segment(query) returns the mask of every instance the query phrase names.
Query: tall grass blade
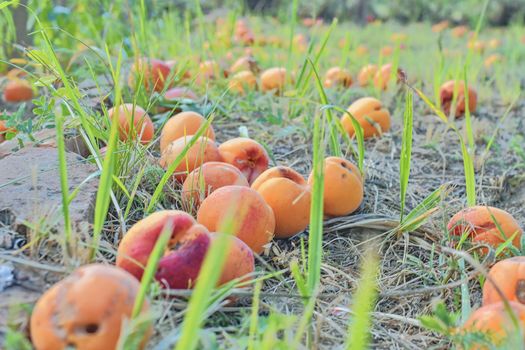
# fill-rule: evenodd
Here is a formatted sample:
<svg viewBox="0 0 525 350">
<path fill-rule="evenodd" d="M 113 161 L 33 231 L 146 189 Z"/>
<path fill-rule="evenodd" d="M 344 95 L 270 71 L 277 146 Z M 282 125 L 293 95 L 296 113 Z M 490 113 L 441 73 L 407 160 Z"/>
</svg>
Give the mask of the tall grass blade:
<svg viewBox="0 0 525 350">
<path fill-rule="evenodd" d="M 400 157 L 400 202 L 401 208 L 400 213 L 401 217 L 399 221 L 403 222 L 406 198 L 406 191 L 407 193 L 411 164 L 411 158 L 413 135 L 413 98 L 412 91 L 407 88 L 406 91 L 405 106 L 401 152 Z"/>
</svg>

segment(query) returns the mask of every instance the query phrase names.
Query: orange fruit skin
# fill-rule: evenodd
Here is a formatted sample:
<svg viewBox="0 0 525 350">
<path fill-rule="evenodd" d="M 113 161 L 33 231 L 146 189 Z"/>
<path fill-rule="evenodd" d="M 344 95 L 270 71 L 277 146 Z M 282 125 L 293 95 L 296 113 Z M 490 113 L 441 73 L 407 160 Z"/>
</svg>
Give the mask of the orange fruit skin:
<svg viewBox="0 0 525 350">
<path fill-rule="evenodd" d="M 153 89 L 154 91 L 159 92 L 163 90 L 169 76 L 171 70 L 169 66 L 164 62 L 162 60 L 145 58 L 140 58 L 135 63 L 134 61 L 128 81 L 128 85 L 133 88 L 135 87 L 135 80 L 142 78 L 142 83 L 147 90 Z"/>
<path fill-rule="evenodd" d="M 141 144 L 147 144 L 154 138 L 154 126 L 150 118 L 146 112 L 142 107 L 128 103 L 121 105 L 117 110 L 115 106 L 107 111 L 111 121 L 114 113 L 118 113 L 119 129 L 119 140 L 126 141 L 130 139 L 135 140 L 139 135 Z M 132 124 L 134 128 L 130 128 Z"/>
<path fill-rule="evenodd" d="M 368 85 L 371 80 L 372 80 L 378 69 L 379 68 L 375 65 L 371 64 L 364 66 L 360 71 L 357 78 L 359 86 L 364 87 Z"/>
<path fill-rule="evenodd" d="M 36 350 L 58 350 L 65 349 L 71 346 L 79 350 L 114 350 L 117 345 L 123 323 L 127 319 L 131 318 L 134 303 L 140 287 L 139 283 L 131 274 L 117 267 L 99 264 L 93 264 L 80 267 L 67 277 L 57 283 L 44 293 L 36 304 L 31 316 L 30 325 L 31 339 Z M 144 334 L 139 349 L 144 349 L 152 331 L 150 327 Z M 147 312 L 149 308 L 146 300 L 142 312 Z"/>
<path fill-rule="evenodd" d="M 161 132 L 160 141 L 160 148 L 161 154 L 163 153 L 171 142 L 188 135 L 194 135 L 202 125 L 206 123 L 206 118 L 198 113 L 190 111 L 179 113 L 171 117 L 165 124 Z M 215 134 L 212 126 L 210 125 L 204 135 L 209 139 L 213 141 L 215 140 Z"/>
<path fill-rule="evenodd" d="M 489 270 L 489 278 L 486 279 L 483 288 L 483 305 L 487 305 L 503 301 L 491 280 L 496 284 L 507 300 L 520 303 L 521 304 L 525 304 L 525 256 L 515 256 L 498 262 Z"/>
<path fill-rule="evenodd" d="M 7 127 L 5 121 L 1 120 L 0 121 L 0 143 L 4 142 L 6 139 L 5 134 L 8 132 L 16 133 L 17 131 L 16 129 Z"/>
<path fill-rule="evenodd" d="M 255 267 L 254 257 L 253 252 L 249 246 L 237 237 L 228 234 L 228 238 L 231 242 L 227 254 L 227 258 L 224 264 L 222 273 L 217 284 L 222 285 L 231 281 L 246 276 L 240 280 L 242 281 L 248 281 L 253 278 L 249 275 L 254 273 Z M 222 233 L 211 233 L 212 242 L 220 235 L 225 235 Z"/>
<path fill-rule="evenodd" d="M 196 100 L 199 98 L 198 97 L 191 89 L 183 87 L 175 87 L 170 89 L 165 92 L 164 97 L 167 100 L 173 100 L 177 99 L 184 98 L 192 100 Z"/>
<path fill-rule="evenodd" d="M 204 163 L 212 161 L 223 161 L 217 147 L 213 141 L 205 137 L 199 137 L 195 144 L 191 146 L 183 159 L 174 171 L 174 178 L 180 182 L 184 181 L 189 173 L 200 166 Z M 166 148 L 162 154 L 159 163 L 163 168 L 167 169 L 183 151 L 187 143 L 192 139 L 193 135 L 188 135 L 171 142 Z"/>
<path fill-rule="evenodd" d="M 445 20 L 443 21 L 442 21 L 433 25 L 431 29 L 432 29 L 433 32 L 438 33 L 443 31 L 449 27 L 450 22 Z"/>
<path fill-rule="evenodd" d="M 383 90 L 387 90 L 390 81 L 392 77 L 392 72 L 391 74 L 392 69 L 392 65 L 391 63 L 383 65 L 379 70 L 377 70 L 374 76 L 374 86 L 379 89 Z M 398 71 L 399 73 L 399 68 Z"/>
<path fill-rule="evenodd" d="M 263 146 L 256 141 L 249 138 L 238 137 L 238 138 L 231 139 L 219 145 L 219 151 L 223 161 L 236 167 L 243 173 L 250 184 L 263 172 L 268 169 L 269 161 L 269 157 Z"/>
<path fill-rule="evenodd" d="M 363 200 L 364 196 L 364 192 L 363 181 L 359 169 L 352 163 L 344 158 L 336 157 L 327 157 L 324 162 L 324 214 L 330 217 L 341 216 L 347 215 L 353 213 L 359 207 Z M 307 182 L 312 186 L 314 181 L 313 173 L 311 173 Z"/>
<path fill-rule="evenodd" d="M 363 129 L 364 138 L 368 138 L 376 136 L 379 136 L 390 129 L 391 123 L 390 113 L 387 109 L 382 107 L 382 103 L 378 100 L 372 97 L 365 97 L 357 100 L 348 107 L 347 111 L 353 115 Z M 341 117 L 341 122 L 344 128 L 351 137 L 354 136 L 355 132 L 350 116 L 346 114 Z"/>
<path fill-rule="evenodd" d="M 283 91 L 286 81 L 286 77 L 287 73 L 285 68 L 277 67 L 273 67 L 275 68 L 270 68 L 262 72 L 260 77 L 261 85 L 261 89 L 263 92 L 274 91 L 277 93 L 281 93 Z"/>
<path fill-rule="evenodd" d="M 191 172 L 183 183 L 182 192 L 182 201 L 184 208 L 190 210 L 193 208 L 198 208 L 201 202 L 215 190 L 222 187 L 231 185 L 244 186 L 248 187 L 249 185 L 244 175 L 235 167 L 227 163 L 221 162 L 206 162 Z"/>
<path fill-rule="evenodd" d="M 255 76 L 252 72 L 247 70 L 248 71 L 243 71 L 239 72 L 232 76 L 229 82 L 228 86 L 231 91 L 243 95 L 246 93 L 246 90 L 255 90 L 257 87 L 257 81 Z"/>
<path fill-rule="evenodd" d="M 352 77 L 349 71 L 345 69 L 338 67 L 331 67 L 326 73 L 324 79 L 324 84 L 327 88 L 338 86 L 349 87 L 352 85 L 353 81 Z"/>
<path fill-rule="evenodd" d="M 521 246 L 520 239 L 521 241 L 522 230 L 516 220 L 507 212 L 498 208 L 483 206 L 473 206 L 462 210 L 454 215 L 448 223 L 447 228 L 450 234 L 456 236 L 461 236 L 465 232 L 470 237 L 473 242 L 485 243 L 495 247 L 502 243 L 515 234 L 515 236 L 512 242 L 515 247 L 520 248 Z M 498 225 L 504 234 L 504 237 L 498 228 Z"/>
<path fill-rule="evenodd" d="M 253 183 L 251 187 L 258 192 L 272 209 L 275 216 L 275 238 L 288 238 L 303 231 L 308 226 L 310 215 L 311 193 L 306 181 L 301 175 L 291 168 L 282 166 L 278 166 L 267 170 L 260 175 Z"/>
<path fill-rule="evenodd" d="M 197 214 L 197 221 L 206 227 L 212 232 L 220 231 L 222 225 L 230 219 L 234 220 L 234 227 L 233 234 L 247 244 L 254 252 L 259 254 L 263 252 L 264 248 L 273 238 L 275 227 L 275 218 L 272 209 L 264 200 L 261 195 L 251 188 L 243 186 L 226 186 L 218 189 L 213 192 L 202 202 Z"/>
<path fill-rule="evenodd" d="M 452 106 L 454 91 L 456 88 L 456 82 L 452 80 L 444 83 L 440 88 L 440 99 L 442 108 L 446 115 L 450 115 L 450 110 Z M 457 84 L 457 90 L 456 107 L 455 116 L 460 117 L 464 115 L 466 109 L 465 106 L 465 86 L 463 81 L 459 81 Z M 469 105 L 468 103 L 469 109 L 471 113 L 475 112 L 477 104 L 477 94 L 475 90 L 469 86 L 468 91 Z"/>
<path fill-rule="evenodd" d="M 241 57 L 234 62 L 229 69 L 230 73 L 237 73 L 243 71 L 250 71 L 254 73 L 258 73 L 259 69 L 259 68 L 255 59 L 251 56 L 248 55 L 246 56 Z"/>
<path fill-rule="evenodd" d="M 13 79 L 15 80 L 10 80 L 7 84 L 4 89 L 3 94 L 4 101 L 12 103 L 17 103 L 31 100 L 33 97 L 33 91 L 30 83 L 25 80 L 19 79 Z"/>
<path fill-rule="evenodd" d="M 511 318 L 502 302 L 499 302 L 481 307 L 473 312 L 462 328 L 462 332 L 481 332 L 486 333 L 494 345 L 500 345 L 511 335 L 517 334 L 519 330 L 515 328 Z M 510 306 L 516 317 L 522 334 L 525 334 L 525 305 L 510 301 Z M 487 349 L 484 345 L 475 345 L 469 349 Z M 523 342 L 525 342 L 524 336 Z"/>
</svg>

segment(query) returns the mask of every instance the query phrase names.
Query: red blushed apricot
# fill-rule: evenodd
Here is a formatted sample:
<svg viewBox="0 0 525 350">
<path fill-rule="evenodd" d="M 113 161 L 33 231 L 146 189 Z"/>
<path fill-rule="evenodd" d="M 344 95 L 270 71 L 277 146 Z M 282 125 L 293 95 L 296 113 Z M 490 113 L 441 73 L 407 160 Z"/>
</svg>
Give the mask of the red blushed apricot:
<svg viewBox="0 0 525 350">
<path fill-rule="evenodd" d="M 444 83 L 440 88 L 440 96 L 441 106 L 446 115 L 449 115 L 452 105 L 455 90 L 457 91 L 456 104 L 455 116 L 458 117 L 464 115 L 466 109 L 465 104 L 465 85 L 463 81 L 459 81 L 457 82 L 452 80 Z M 468 104 L 470 113 L 475 112 L 477 103 L 477 94 L 475 90 L 469 86 L 468 89 L 468 97 L 469 101 Z"/>
<path fill-rule="evenodd" d="M 189 99 L 194 101 L 198 99 L 197 95 L 190 89 L 185 87 L 175 87 L 170 89 L 165 92 L 164 97 L 165 99 L 170 101 L 182 98 Z"/>
<path fill-rule="evenodd" d="M 248 187 L 249 185 L 244 175 L 235 166 L 222 162 L 208 162 L 191 172 L 183 183 L 182 192 L 182 202 L 185 208 L 189 210 L 192 208 L 198 208 L 201 202 L 215 190 L 222 187 L 231 185 L 244 186 Z"/>
<path fill-rule="evenodd" d="M 222 159 L 218 149 L 214 142 L 205 137 L 200 137 L 193 146 L 191 146 L 183 159 L 175 170 L 174 175 L 175 179 L 181 182 L 185 180 L 188 173 L 199 167 L 206 162 L 215 161 L 221 161 Z M 167 169 L 183 151 L 187 143 L 192 139 L 193 135 L 187 135 L 189 136 L 182 137 L 170 143 L 163 152 L 159 163 L 163 168 Z"/>
<path fill-rule="evenodd" d="M 497 262 L 490 270 L 488 276 L 483 286 L 483 305 L 487 305 L 503 301 L 495 286 L 497 286 L 507 300 L 517 302 L 521 304 L 525 304 L 525 256 L 517 256 Z"/>
<path fill-rule="evenodd" d="M 237 237 L 228 234 L 228 238 L 231 242 L 228 250 L 226 254 L 227 258 L 224 264 L 221 276 L 219 277 L 218 285 L 222 285 L 239 278 L 246 277 L 241 281 L 246 281 L 250 280 L 255 268 L 253 252 L 249 246 Z M 222 233 L 211 233 L 212 242 L 221 235 L 225 235 Z"/>
<path fill-rule="evenodd" d="M 509 313 L 503 302 L 499 302 L 481 307 L 473 312 L 462 328 L 462 332 L 479 332 L 486 333 L 492 344 L 497 347 L 504 344 L 508 341 L 510 337 L 517 337 L 521 332 L 521 343 L 525 342 L 525 306 L 515 302 L 509 302 L 511 311 L 513 312 L 518 324 L 514 324 L 513 319 Z M 477 344 L 469 349 L 487 349 L 486 344 Z"/>
<path fill-rule="evenodd" d="M 230 80 L 228 86 L 231 91 L 244 95 L 247 90 L 255 90 L 257 86 L 256 76 L 250 71 L 246 71 L 242 71 L 235 74 Z"/>
<path fill-rule="evenodd" d="M 250 184 L 263 172 L 268 169 L 269 157 L 263 146 L 254 140 L 240 137 L 229 140 L 223 143 L 219 147 L 219 151 L 223 161 L 232 165 L 239 169 L 243 173 Z"/>
<path fill-rule="evenodd" d="M 375 75 L 378 69 L 379 68 L 375 65 L 371 64 L 364 66 L 360 71 L 358 75 L 358 82 L 361 87 L 364 87 L 368 85 Z"/>
<path fill-rule="evenodd" d="M 457 236 L 461 236 L 465 234 L 472 239 L 473 242 L 485 243 L 490 245 L 496 247 L 513 236 L 512 244 L 519 249 L 522 246 L 520 242 L 522 234 L 522 230 L 516 220 L 507 212 L 497 208 L 485 206 L 473 206 L 462 210 L 452 217 L 447 226 L 450 235 Z"/>
<path fill-rule="evenodd" d="M 7 83 L 4 89 L 3 94 L 4 101 L 11 103 L 15 103 L 27 101 L 31 100 L 33 97 L 33 91 L 30 83 L 25 80 L 19 79 L 11 80 Z"/>
<path fill-rule="evenodd" d="M 144 109 L 139 106 L 127 103 L 119 106 L 117 111 L 114 107 L 108 110 L 108 114 L 111 121 L 114 113 L 118 112 L 119 128 L 119 136 L 122 141 L 139 138 L 142 144 L 147 144 L 153 139 L 154 133 L 154 125 Z"/>
<path fill-rule="evenodd" d="M 279 166 L 267 170 L 260 175 L 253 183 L 251 187 L 259 193 L 273 210 L 275 218 L 275 237 L 280 238 L 288 238 L 303 231 L 309 223 L 310 211 L 311 193 L 306 181 L 301 175 L 289 167 Z"/>
<path fill-rule="evenodd" d="M 359 169 L 352 163 L 344 158 L 336 157 L 327 157 L 324 162 L 324 214 L 331 217 L 347 215 L 352 213 L 359 207 L 363 200 L 364 192 L 363 181 Z M 313 172 L 308 179 L 308 183 L 312 186 L 314 181 Z"/>
<path fill-rule="evenodd" d="M 36 350 L 57 350 L 73 348 L 79 350 L 112 350 L 116 349 L 123 323 L 131 319 L 135 300 L 140 287 L 139 283 L 131 274 L 117 267 L 98 264 L 94 264 L 81 267 L 46 291 L 37 302 L 31 316 L 30 325 L 31 339 Z M 138 349 L 144 349 L 152 332 L 150 327 L 143 335 Z M 146 300 L 142 310 L 143 315 L 148 312 L 149 306 Z"/>
<path fill-rule="evenodd" d="M 277 93 L 282 93 L 287 80 L 287 72 L 285 68 L 277 67 L 273 67 L 275 68 L 270 68 L 266 70 L 262 73 L 260 78 L 261 82 L 261 88 L 262 92 L 273 91 Z"/>
<path fill-rule="evenodd" d="M 206 119 L 198 113 L 190 111 L 179 113 L 170 118 L 165 124 L 162 130 L 160 138 L 160 148 L 161 154 L 164 152 L 170 143 L 182 137 L 195 134 L 202 125 L 206 123 Z M 215 140 L 215 134 L 212 126 L 210 125 L 208 129 L 204 134 L 209 139 L 213 141 Z"/>
<path fill-rule="evenodd" d="M 347 110 L 358 122 L 363 129 L 364 138 L 369 138 L 375 136 L 379 136 L 390 129 L 390 124 L 391 124 L 389 111 L 383 107 L 380 101 L 372 97 L 365 97 L 359 99 L 350 105 Z M 346 114 L 342 116 L 341 121 L 342 125 L 349 135 L 354 136 L 355 132 L 350 115 Z"/>
<path fill-rule="evenodd" d="M 268 244 L 273 237 L 275 228 L 275 218 L 272 210 L 264 200 L 261 195 L 251 188 L 242 186 L 227 186 L 217 189 L 212 193 L 202 202 L 197 214 L 197 221 L 206 227 L 212 232 L 221 231 L 223 225 L 228 224 L 229 220 L 233 220 L 234 227 L 233 231 L 233 235 L 245 242 L 255 253 L 262 253 L 264 246 Z"/>
<path fill-rule="evenodd" d="M 332 67 L 326 72 L 324 80 L 324 85 L 329 88 L 334 87 L 339 85 L 345 87 L 350 87 L 353 82 L 352 77 L 349 71 L 345 69 L 338 67 Z"/>
<path fill-rule="evenodd" d="M 133 64 L 128 81 L 130 87 L 134 88 L 137 80 L 142 79 L 143 86 L 148 90 L 152 89 L 157 92 L 162 91 L 166 83 L 170 73 L 170 67 L 160 60 L 156 59 L 140 58 Z"/>
</svg>

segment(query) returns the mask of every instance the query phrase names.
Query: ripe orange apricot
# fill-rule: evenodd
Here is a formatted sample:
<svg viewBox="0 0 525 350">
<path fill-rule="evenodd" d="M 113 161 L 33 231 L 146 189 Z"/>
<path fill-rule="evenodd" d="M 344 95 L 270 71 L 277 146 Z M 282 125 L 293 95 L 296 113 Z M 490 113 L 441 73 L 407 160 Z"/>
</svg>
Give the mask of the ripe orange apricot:
<svg viewBox="0 0 525 350">
<path fill-rule="evenodd" d="M 329 88 L 335 86 L 340 85 L 344 87 L 350 87 L 353 82 L 352 76 L 348 70 L 338 67 L 332 67 L 326 72 L 324 82 L 325 87 Z"/>
<path fill-rule="evenodd" d="M 393 78 L 392 73 L 392 64 L 389 63 L 384 65 L 378 70 L 376 72 L 374 76 L 374 86 L 379 89 L 384 90 L 388 88 L 390 80 Z M 398 82 L 399 82 L 399 78 L 395 77 Z M 397 73 L 401 72 L 398 68 Z"/>
<path fill-rule="evenodd" d="M 449 115 L 452 105 L 455 90 L 457 91 L 456 104 L 455 116 L 458 117 L 462 116 L 465 112 L 465 85 L 463 81 L 457 81 L 452 80 L 444 83 L 440 88 L 440 96 L 441 106 L 446 115 Z M 477 93 L 473 88 L 469 86 L 468 89 L 468 95 L 469 103 L 468 101 L 469 110 L 471 113 L 475 112 L 477 103 Z"/>
<path fill-rule="evenodd" d="M 251 187 L 258 192 L 272 209 L 275 217 L 275 237 L 280 238 L 288 238 L 303 231 L 309 223 L 310 211 L 311 192 L 304 178 L 294 170 L 288 167 L 278 166 L 269 169 L 262 173 L 253 183 Z"/>
<path fill-rule="evenodd" d="M 369 138 L 374 136 L 378 136 L 390 129 L 390 114 L 388 110 L 382 106 L 380 101 L 372 97 L 365 97 L 359 99 L 350 105 L 347 110 L 358 122 L 363 129 L 364 138 Z M 355 132 L 350 116 L 346 113 L 342 116 L 341 121 L 342 125 L 349 135 L 354 136 Z"/>
<path fill-rule="evenodd" d="M 117 267 L 99 264 L 93 264 L 80 267 L 70 275 L 54 285 L 42 295 L 36 304 L 31 316 L 30 325 L 31 339 L 36 350 L 44 350 L 74 348 L 80 350 L 116 350 L 123 323 L 131 318 L 135 300 L 139 291 L 140 284 L 131 274 Z M 152 331 L 150 327 L 143 335 L 137 349 L 144 349 Z M 146 300 L 141 312 L 145 314 L 150 309 Z"/>
<path fill-rule="evenodd" d="M 174 175 L 175 179 L 181 182 L 185 180 L 188 174 L 195 169 L 199 167 L 204 163 L 212 161 L 221 161 L 222 159 L 215 142 L 205 137 L 199 137 L 195 144 L 191 146 L 181 162 L 175 170 Z M 166 169 L 173 163 L 193 137 L 193 135 L 188 135 L 171 142 L 166 148 L 162 154 L 159 163 L 162 167 Z"/>
<path fill-rule="evenodd" d="M 162 154 L 170 143 L 182 137 L 195 134 L 202 125 L 206 123 L 206 118 L 196 112 L 190 111 L 179 113 L 170 118 L 165 124 L 162 130 L 160 138 L 160 150 Z M 203 135 L 213 141 L 215 140 L 215 134 L 212 126 L 210 125 L 207 131 Z"/>
<path fill-rule="evenodd" d="M 515 256 L 498 262 L 490 269 L 488 277 L 483 286 L 483 305 L 491 304 L 503 301 L 495 286 L 497 286 L 507 300 L 520 303 L 525 304 L 525 256 Z"/>
<path fill-rule="evenodd" d="M 380 53 L 383 57 L 387 57 L 391 56 L 394 50 L 393 49 L 391 46 L 385 46 L 381 48 Z"/>
<path fill-rule="evenodd" d="M 361 69 L 358 75 L 358 82 L 361 87 L 366 87 L 375 75 L 378 69 L 378 67 L 377 66 L 372 64 L 368 64 Z"/>
<path fill-rule="evenodd" d="M 212 193 L 202 202 L 197 214 L 197 221 L 213 232 L 221 231 L 223 225 L 232 220 L 234 225 L 233 235 L 245 242 L 254 252 L 259 254 L 263 252 L 264 248 L 273 238 L 275 227 L 275 218 L 272 210 L 257 191 L 245 186 L 227 186 L 217 189 Z"/>
<path fill-rule="evenodd" d="M 147 90 L 152 89 L 157 92 L 162 91 L 166 83 L 170 73 L 170 67 L 160 60 L 156 59 L 140 58 L 133 64 L 128 81 L 130 87 L 135 87 L 136 82 L 138 79 L 142 79 L 142 83 Z"/>
<path fill-rule="evenodd" d="M 324 213 L 328 216 L 342 216 L 350 214 L 356 210 L 363 201 L 364 191 L 362 176 L 358 168 L 352 163 L 344 158 L 336 157 L 327 157 L 324 162 Z M 308 179 L 308 183 L 312 186 L 314 181 L 313 172 Z"/>
<path fill-rule="evenodd" d="M 450 220 L 447 226 L 448 231 L 451 235 L 459 237 L 465 234 L 475 242 L 485 243 L 490 245 L 496 247 L 513 236 L 512 244 L 519 249 L 521 246 L 520 239 L 521 241 L 522 230 L 516 220 L 508 212 L 494 207 L 484 206 L 473 206 L 462 210 L 455 214 Z"/>
<path fill-rule="evenodd" d="M 248 70 L 254 73 L 259 73 L 260 69 L 254 57 L 250 55 L 246 55 L 241 57 L 234 62 L 229 69 L 230 73 L 237 73 L 239 72 Z"/>
<path fill-rule="evenodd" d="M 21 79 L 15 79 L 9 81 L 6 85 L 3 92 L 3 97 L 5 102 L 15 103 L 27 101 L 31 100 L 33 97 L 33 91 L 30 83 L 25 80 Z"/>
<path fill-rule="evenodd" d="M 231 242 L 228 250 L 226 254 L 227 258 L 224 264 L 222 272 L 217 285 L 222 285 L 238 278 L 243 278 L 239 281 L 246 281 L 250 280 L 255 269 L 253 250 L 239 238 L 232 235 L 228 235 L 228 238 Z M 212 242 L 225 233 L 211 233 Z"/>
<path fill-rule="evenodd" d="M 287 80 L 287 72 L 285 68 L 279 67 L 273 67 L 275 68 L 270 68 L 262 72 L 260 79 L 261 79 L 261 90 L 264 92 L 270 91 L 274 91 L 277 93 L 282 93 Z"/>
<path fill-rule="evenodd" d="M 369 48 L 364 45 L 359 45 L 356 49 L 356 54 L 359 56 L 363 56 L 369 53 Z"/>
<path fill-rule="evenodd" d="M 472 313 L 462 328 L 462 332 L 479 332 L 486 333 L 493 345 L 497 346 L 502 345 L 511 337 L 521 334 L 522 339 L 521 343 L 525 342 L 525 306 L 515 302 L 510 302 L 510 307 L 518 322 L 518 328 L 517 330 L 512 318 L 507 311 L 504 303 L 500 302 L 481 307 Z M 470 349 L 486 349 L 486 346 L 479 344 Z"/>
<path fill-rule="evenodd" d="M 198 208 L 201 202 L 211 193 L 215 190 L 222 187 L 232 185 L 244 186 L 249 187 L 248 181 L 239 169 L 227 163 L 221 162 L 206 162 L 191 172 L 183 183 L 182 192 L 182 201 L 184 208 L 189 209 L 194 208 Z"/>
<path fill-rule="evenodd" d="M 247 90 L 255 90 L 257 86 L 257 82 L 255 76 L 251 71 L 247 70 L 246 71 L 242 71 L 235 74 L 230 80 L 228 86 L 231 91 L 244 95 Z"/>
<path fill-rule="evenodd" d="M 263 172 L 268 168 L 269 160 L 268 154 L 263 146 L 253 139 L 240 137 L 238 138 L 231 139 L 219 145 L 219 151 L 223 161 L 236 167 L 243 173 L 250 184 Z"/>
<path fill-rule="evenodd" d="M 115 106 L 108 110 L 108 115 L 111 121 L 114 113 L 118 113 L 119 127 L 119 136 L 121 141 L 134 140 L 139 138 L 142 144 L 147 144 L 153 139 L 154 133 L 154 127 L 152 121 L 146 112 L 142 107 L 128 103 L 119 106 L 117 110 Z"/>
</svg>

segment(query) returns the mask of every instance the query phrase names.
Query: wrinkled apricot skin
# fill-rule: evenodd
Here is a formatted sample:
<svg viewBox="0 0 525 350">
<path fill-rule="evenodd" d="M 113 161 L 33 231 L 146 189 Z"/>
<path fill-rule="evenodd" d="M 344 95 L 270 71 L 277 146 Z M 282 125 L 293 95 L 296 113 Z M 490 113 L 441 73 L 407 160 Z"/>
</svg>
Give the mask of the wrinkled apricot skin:
<svg viewBox="0 0 525 350">
<path fill-rule="evenodd" d="M 219 146 L 219 151 L 223 161 L 232 165 L 239 169 L 243 173 L 250 184 L 252 184 L 258 176 L 268 168 L 269 162 L 269 157 L 263 146 L 254 140 L 240 137 L 228 140 Z"/>
<path fill-rule="evenodd" d="M 233 76 L 231 78 L 228 85 L 230 91 L 243 95 L 245 94 L 247 90 L 255 90 L 257 86 L 256 76 L 250 71 L 246 71 L 242 71 L 237 73 Z"/>
<path fill-rule="evenodd" d="M 234 229 L 232 234 L 245 242 L 254 252 L 259 254 L 263 252 L 264 248 L 273 238 L 275 227 L 275 218 L 272 210 L 264 200 L 261 195 L 251 188 L 242 186 L 227 186 L 217 189 L 212 193 L 202 202 L 197 214 L 197 221 L 206 227 L 212 232 L 221 231 L 221 226 L 233 219 Z"/>
<path fill-rule="evenodd" d="M 446 115 L 449 115 L 452 105 L 454 94 L 454 90 L 457 89 L 456 107 L 455 114 L 456 118 L 464 115 L 466 109 L 465 104 L 465 86 L 463 81 L 459 81 L 456 89 L 456 85 L 455 81 L 449 81 L 440 86 L 440 96 L 441 106 Z M 474 89 L 469 86 L 468 91 L 468 95 L 469 101 L 468 106 L 471 113 L 475 112 L 477 103 L 477 94 Z"/>
<path fill-rule="evenodd" d="M 453 216 L 450 220 L 447 226 L 449 234 L 460 237 L 465 233 L 469 236 L 474 243 L 485 243 L 490 245 L 496 247 L 510 238 L 514 237 L 512 242 L 515 247 L 520 248 L 521 246 L 520 242 L 522 233 L 522 230 L 516 220 L 510 214 L 503 210 L 497 208 L 484 206 L 474 206 L 462 210 Z"/>
<path fill-rule="evenodd" d="M 377 99 L 370 97 L 365 97 L 359 99 L 350 105 L 347 110 L 358 122 L 363 129 L 364 138 L 368 138 L 376 136 L 379 136 L 390 129 L 391 121 L 390 114 L 387 109 L 382 107 L 382 103 Z M 341 122 L 344 128 L 352 138 L 355 133 L 351 118 L 346 112 L 341 118 Z"/>
<path fill-rule="evenodd" d="M 332 67 L 326 72 L 324 80 L 324 85 L 328 88 L 338 86 L 349 87 L 352 85 L 353 81 L 352 77 L 349 71 L 345 69 L 338 67 Z"/>
<path fill-rule="evenodd" d="M 183 159 L 176 168 L 174 174 L 175 179 L 183 183 L 189 173 L 199 167 L 204 163 L 212 161 L 223 161 L 217 147 L 213 141 L 205 137 L 199 137 L 195 144 L 191 146 Z M 159 163 L 163 168 L 167 169 L 177 158 L 183 151 L 186 145 L 192 139 L 193 135 L 188 135 L 171 142 L 166 148 L 162 154 Z"/>
<path fill-rule="evenodd" d="M 192 208 L 198 208 L 201 202 L 211 193 L 215 190 L 222 187 L 231 185 L 244 186 L 248 187 L 249 185 L 244 175 L 235 167 L 227 163 L 219 162 L 208 162 L 191 172 L 183 183 L 182 192 L 182 198 L 183 207 L 188 210 Z"/>
<path fill-rule="evenodd" d="M 17 103 L 31 100 L 33 97 L 33 91 L 30 83 L 24 80 L 20 79 L 16 79 L 14 80 L 10 80 L 6 85 L 3 92 L 3 97 L 4 101 L 11 103 Z"/>
<path fill-rule="evenodd" d="M 46 291 L 36 304 L 31 317 L 30 325 L 31 339 L 36 350 L 64 350 L 72 348 L 79 350 L 112 350 L 116 349 L 123 323 L 127 320 L 131 319 L 134 303 L 140 287 L 139 282 L 127 272 L 117 267 L 98 264 L 93 264 L 81 267 Z M 152 332 L 150 328 L 144 334 L 139 349 L 144 349 Z M 143 307 L 142 313 L 146 313 L 149 307 L 146 300 Z"/>
<path fill-rule="evenodd" d="M 497 262 L 490 270 L 488 277 L 485 281 L 483 288 L 483 305 L 487 305 L 503 301 L 496 289 L 494 284 L 496 284 L 507 300 L 523 304 L 525 304 L 525 256 L 516 256 Z"/>
<path fill-rule="evenodd" d="M 370 64 L 365 66 L 364 66 L 360 71 L 358 75 L 358 80 L 359 86 L 364 87 L 368 85 L 369 83 L 373 78 L 376 73 L 378 68 L 376 65 Z"/>
<path fill-rule="evenodd" d="M 523 335 L 525 331 L 525 306 L 511 301 L 509 304 L 518 322 L 519 329 L 516 329 L 511 317 L 507 311 L 503 302 L 483 306 L 473 312 L 462 328 L 462 332 L 481 332 L 486 333 L 489 338 L 494 345 L 503 345 L 502 343 L 511 336 L 521 333 L 523 338 L 523 342 L 525 342 L 525 338 Z M 479 344 L 469 348 L 479 350 L 488 348 L 483 345 Z"/>
<path fill-rule="evenodd" d="M 132 139 L 133 140 L 139 137 L 142 144 L 147 144 L 153 139 L 154 133 L 154 127 L 150 118 L 144 109 L 139 106 L 127 103 L 119 106 L 118 110 L 114 107 L 108 110 L 108 115 L 111 121 L 113 118 L 113 114 L 118 111 L 119 129 L 119 136 L 120 140 L 125 141 Z"/>
<path fill-rule="evenodd" d="M 324 162 L 324 214 L 329 217 L 342 216 L 353 213 L 361 205 L 364 195 L 364 190 L 362 177 L 358 168 L 352 163 L 344 158 L 336 157 L 327 157 Z M 313 172 L 308 179 L 308 183 L 312 186 L 314 181 Z"/>
<path fill-rule="evenodd" d="M 274 68 L 270 68 L 266 70 L 262 73 L 260 78 L 261 82 L 261 90 L 264 92 L 273 91 L 278 94 L 282 92 L 286 83 L 287 79 L 287 72 L 285 68 L 275 67 Z"/>
<path fill-rule="evenodd" d="M 188 135 L 194 135 L 202 125 L 206 123 L 206 119 L 198 113 L 190 111 L 179 113 L 171 117 L 165 124 L 161 132 L 160 141 L 160 148 L 161 154 L 163 153 L 171 142 Z M 213 141 L 215 140 L 215 134 L 212 126 L 210 125 L 204 135 L 209 139 Z"/>
<path fill-rule="evenodd" d="M 141 58 L 133 64 L 129 78 L 128 83 L 132 88 L 135 87 L 136 81 L 138 79 L 142 79 L 142 83 L 147 91 L 151 89 L 158 92 L 163 90 L 170 73 L 170 67 L 160 60 L 156 59 Z"/>
<path fill-rule="evenodd" d="M 253 183 L 251 187 L 259 193 L 273 210 L 275 218 L 275 237 L 280 238 L 288 238 L 303 231 L 309 223 L 310 211 L 311 193 L 306 181 L 301 175 L 289 167 L 279 166 L 267 170 L 260 175 Z"/>
</svg>

